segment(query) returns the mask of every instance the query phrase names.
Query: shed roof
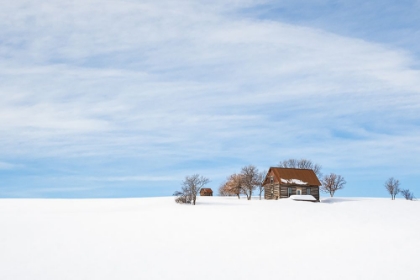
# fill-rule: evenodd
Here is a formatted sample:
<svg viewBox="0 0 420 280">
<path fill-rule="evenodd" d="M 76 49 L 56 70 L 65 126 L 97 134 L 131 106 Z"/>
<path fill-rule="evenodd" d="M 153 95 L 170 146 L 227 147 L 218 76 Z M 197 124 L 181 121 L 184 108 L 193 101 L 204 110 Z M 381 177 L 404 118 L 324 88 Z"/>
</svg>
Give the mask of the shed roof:
<svg viewBox="0 0 420 280">
<path fill-rule="evenodd" d="M 268 171 L 267 175 L 272 171 L 275 177 L 276 181 L 281 182 L 285 180 L 291 181 L 290 185 L 291 184 L 295 184 L 293 183 L 295 180 L 299 180 L 306 183 L 305 185 L 314 186 L 320 186 L 321 184 L 319 180 L 313 170 L 309 169 L 286 168 L 276 167 L 270 167 L 269 171 Z"/>
</svg>

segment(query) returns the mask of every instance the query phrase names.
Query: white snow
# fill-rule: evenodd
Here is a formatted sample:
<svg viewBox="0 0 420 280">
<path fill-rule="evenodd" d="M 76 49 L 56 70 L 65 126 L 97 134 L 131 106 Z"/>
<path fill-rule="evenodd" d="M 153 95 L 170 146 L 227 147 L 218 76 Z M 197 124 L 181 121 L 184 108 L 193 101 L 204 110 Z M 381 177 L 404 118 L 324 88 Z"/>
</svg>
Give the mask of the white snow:
<svg viewBox="0 0 420 280">
<path fill-rule="evenodd" d="M 316 201 L 316 198 L 311 195 L 291 195 L 289 198 L 293 200 L 297 200 L 310 201 Z"/>
<path fill-rule="evenodd" d="M 304 182 L 298 179 L 282 179 L 281 177 L 281 182 L 287 184 L 305 185 L 308 183 L 306 182 Z"/>
<path fill-rule="evenodd" d="M 0 279 L 5 280 L 118 280 L 144 279 L 148 280 L 197 279 L 203 280 L 286 279 L 348 279 L 415 280 L 420 279 L 420 270 L 418 264 L 420 257 L 420 202 L 416 201 L 381 199 L 326 199 L 319 203 L 297 203 L 288 199 L 278 200 L 253 200 L 219 197 L 199 197 L 196 206 L 175 204 L 173 197 L 163 198 L 116 199 L 30 199 L 0 199 Z"/>
</svg>

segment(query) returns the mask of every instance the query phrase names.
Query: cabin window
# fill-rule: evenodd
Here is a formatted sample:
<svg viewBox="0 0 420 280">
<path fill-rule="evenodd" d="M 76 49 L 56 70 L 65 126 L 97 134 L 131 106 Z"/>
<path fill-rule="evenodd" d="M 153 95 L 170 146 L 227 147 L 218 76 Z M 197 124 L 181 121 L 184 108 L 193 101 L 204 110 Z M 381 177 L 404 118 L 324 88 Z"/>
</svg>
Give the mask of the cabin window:
<svg viewBox="0 0 420 280">
<path fill-rule="evenodd" d="M 288 196 L 289 198 L 292 194 L 292 188 L 290 187 L 288 187 Z"/>
<path fill-rule="evenodd" d="M 307 187 L 306 192 L 307 195 L 311 195 L 311 190 L 312 189 L 308 188 Z"/>
<path fill-rule="evenodd" d="M 274 180 L 272 176 L 270 178 L 270 183 L 273 184 Z"/>
</svg>

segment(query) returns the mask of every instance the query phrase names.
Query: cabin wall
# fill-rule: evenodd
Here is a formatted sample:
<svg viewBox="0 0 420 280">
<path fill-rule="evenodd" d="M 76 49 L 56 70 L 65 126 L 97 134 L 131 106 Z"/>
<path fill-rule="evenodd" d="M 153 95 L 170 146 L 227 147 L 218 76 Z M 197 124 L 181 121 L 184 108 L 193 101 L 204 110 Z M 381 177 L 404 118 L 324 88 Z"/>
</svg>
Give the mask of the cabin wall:
<svg viewBox="0 0 420 280">
<path fill-rule="evenodd" d="M 302 194 L 306 196 L 306 188 L 311 188 L 311 194 L 318 202 L 320 198 L 319 191 L 319 187 L 317 186 L 288 186 L 276 184 L 266 184 L 268 185 L 264 185 L 264 198 L 267 199 L 274 199 L 287 198 L 289 197 L 288 192 L 288 188 L 291 187 L 292 191 L 291 195 L 296 195 L 296 192 L 298 188 L 302 189 Z"/>
<path fill-rule="evenodd" d="M 282 185 L 281 187 L 280 194 L 280 198 L 287 198 L 289 197 L 288 192 L 288 188 L 290 187 L 292 188 L 292 192 L 291 195 L 296 195 L 296 192 L 298 188 L 302 189 L 302 195 L 306 195 L 306 188 L 310 187 L 309 188 L 311 189 L 311 194 L 318 202 L 320 198 L 319 191 L 319 187 L 317 186 L 286 186 Z"/>
<path fill-rule="evenodd" d="M 264 198 L 267 199 L 279 199 L 280 197 L 280 188 L 279 184 L 268 184 L 264 186 Z"/>
</svg>

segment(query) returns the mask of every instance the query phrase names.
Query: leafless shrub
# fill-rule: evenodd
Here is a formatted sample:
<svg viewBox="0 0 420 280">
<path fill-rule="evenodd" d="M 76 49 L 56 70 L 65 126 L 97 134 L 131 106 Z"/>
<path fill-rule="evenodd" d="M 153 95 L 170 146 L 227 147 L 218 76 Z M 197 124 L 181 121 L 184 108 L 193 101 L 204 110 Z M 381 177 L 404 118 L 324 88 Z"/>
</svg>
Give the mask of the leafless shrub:
<svg viewBox="0 0 420 280">
<path fill-rule="evenodd" d="M 178 197 L 175 200 L 176 203 L 184 204 L 185 203 L 190 204 L 191 202 L 191 197 L 187 192 L 183 190 L 184 191 L 176 191 L 173 195 Z"/>
<path fill-rule="evenodd" d="M 403 196 L 406 200 L 414 200 L 414 194 L 408 189 L 403 189 L 400 191 Z"/>
<path fill-rule="evenodd" d="M 399 180 L 397 180 L 392 177 L 385 182 L 385 187 L 388 192 L 391 196 L 392 200 L 395 200 L 396 195 L 401 191 L 399 187 L 400 185 Z"/>
</svg>

